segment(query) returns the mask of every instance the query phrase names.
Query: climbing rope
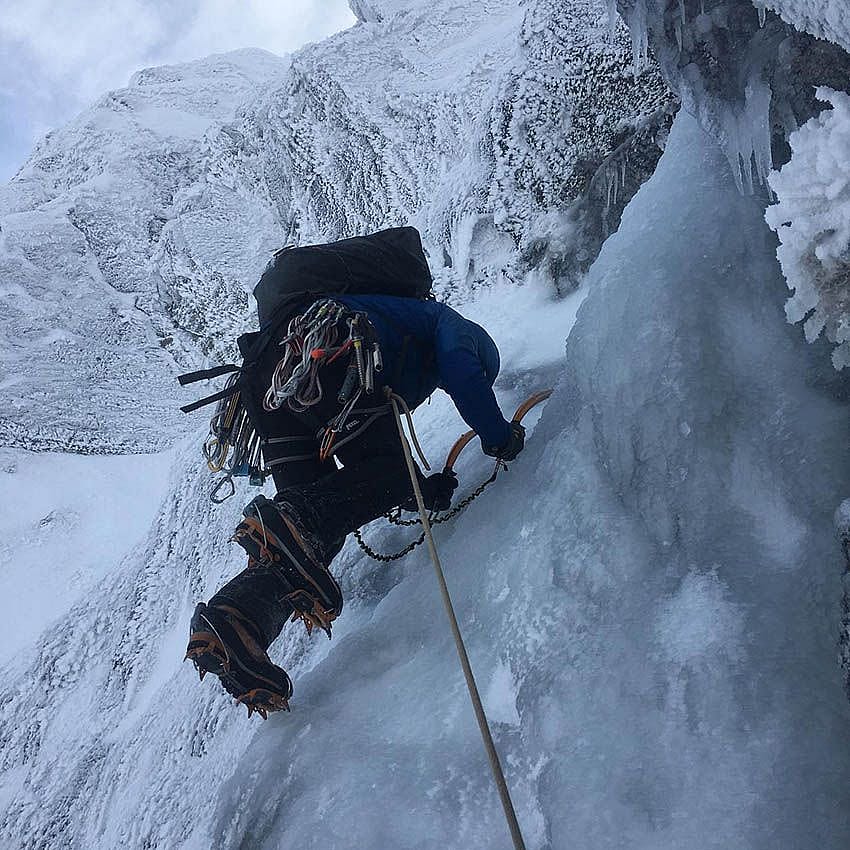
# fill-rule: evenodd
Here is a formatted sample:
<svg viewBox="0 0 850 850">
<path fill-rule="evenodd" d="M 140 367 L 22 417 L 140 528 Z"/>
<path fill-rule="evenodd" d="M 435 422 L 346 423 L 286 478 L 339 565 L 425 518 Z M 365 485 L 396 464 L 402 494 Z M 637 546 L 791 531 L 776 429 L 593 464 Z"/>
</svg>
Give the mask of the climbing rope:
<svg viewBox="0 0 850 850">
<path fill-rule="evenodd" d="M 492 736 L 453 606 L 432 533 L 409 443 L 405 434 L 396 395 L 390 392 L 389 397 L 399 434 L 424 533 L 437 577 L 442 597 L 478 725 L 512 838 L 515 850 L 525 850 L 525 845 L 504 775 Z"/>
</svg>

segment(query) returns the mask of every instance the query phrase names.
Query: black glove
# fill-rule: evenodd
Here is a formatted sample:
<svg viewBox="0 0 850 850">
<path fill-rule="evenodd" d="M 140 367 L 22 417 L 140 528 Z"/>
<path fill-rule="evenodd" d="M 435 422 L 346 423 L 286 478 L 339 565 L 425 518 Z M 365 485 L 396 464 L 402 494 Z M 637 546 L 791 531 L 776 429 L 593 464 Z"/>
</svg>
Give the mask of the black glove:
<svg viewBox="0 0 850 850">
<path fill-rule="evenodd" d="M 506 462 L 514 460 L 524 447 L 525 434 L 525 430 L 521 423 L 513 421 L 509 423 L 511 431 L 511 435 L 508 441 L 503 445 L 499 447 L 485 446 L 482 442 L 482 451 L 487 455 Z"/>
<path fill-rule="evenodd" d="M 447 472 L 436 473 L 426 477 L 421 477 L 419 481 L 425 507 L 431 511 L 445 511 L 450 508 L 453 493 L 458 486 L 458 480 L 455 472 L 451 470 Z M 418 511 L 415 494 L 413 494 L 399 506 L 404 510 L 414 512 Z"/>
</svg>

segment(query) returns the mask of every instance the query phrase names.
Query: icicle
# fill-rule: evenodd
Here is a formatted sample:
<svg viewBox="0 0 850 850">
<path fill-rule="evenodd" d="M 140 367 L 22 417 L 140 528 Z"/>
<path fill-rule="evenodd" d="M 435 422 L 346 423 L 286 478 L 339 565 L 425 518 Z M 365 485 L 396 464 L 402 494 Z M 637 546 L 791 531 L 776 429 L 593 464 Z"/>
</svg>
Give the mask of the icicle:
<svg viewBox="0 0 850 850">
<path fill-rule="evenodd" d="M 766 18 L 766 8 L 763 6 L 757 6 L 759 25 L 762 29 L 764 27 Z"/>
<path fill-rule="evenodd" d="M 609 40 L 613 40 L 615 35 L 618 16 L 616 5 L 616 0 L 606 0 L 607 20 L 608 34 Z"/>
<path fill-rule="evenodd" d="M 771 95 L 770 88 L 756 72 L 745 87 L 745 102 L 743 108 L 725 105 L 719 117 L 723 135 L 723 145 L 739 190 L 751 195 L 755 182 L 764 183 L 772 165 L 769 118 Z"/>
<path fill-rule="evenodd" d="M 674 23 L 677 44 L 679 52 L 682 53 L 683 43 L 683 32 L 686 28 L 687 22 L 684 0 L 679 0 L 679 19 Z"/>
<path fill-rule="evenodd" d="M 630 30 L 633 52 L 634 73 L 638 74 L 643 67 L 648 55 L 648 34 L 646 0 L 635 0 L 635 4 L 628 14 L 627 22 Z"/>
</svg>

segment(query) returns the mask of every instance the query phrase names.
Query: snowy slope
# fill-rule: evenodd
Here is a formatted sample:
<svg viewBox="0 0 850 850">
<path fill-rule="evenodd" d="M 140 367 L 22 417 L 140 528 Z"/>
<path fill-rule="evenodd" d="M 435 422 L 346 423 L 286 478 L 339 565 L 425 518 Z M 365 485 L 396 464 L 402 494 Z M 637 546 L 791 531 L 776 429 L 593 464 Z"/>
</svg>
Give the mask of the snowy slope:
<svg viewBox="0 0 850 850">
<path fill-rule="evenodd" d="M 63 615 L 143 541 L 165 498 L 173 457 L 167 452 L 155 456 L 95 457 L 4 449 L 0 451 L 0 502 L 8 507 L 0 518 L 0 664 L 31 646 L 50 623 Z"/>
<path fill-rule="evenodd" d="M 169 483 L 151 466 L 139 479 L 161 505 L 146 533 L 133 496 L 114 506 L 125 540 L 103 555 L 102 508 L 82 513 L 49 492 L 43 499 L 93 542 L 82 585 L 41 615 L 56 619 L 4 666 L 0 694 L 0 847 L 23 848 L 487 848 L 509 846 L 427 560 L 421 551 L 390 567 L 376 566 L 350 542 L 335 565 L 348 602 L 331 643 L 288 627 L 272 650 L 296 680 L 292 714 L 251 722 L 209 678 L 202 686 L 182 659 L 190 611 L 242 565 L 227 538 L 249 493 L 213 510 L 197 448 L 204 424 L 175 421 L 171 376 L 180 365 L 226 356 L 235 329 L 250 322 L 245 294 L 271 246 L 409 220 L 421 226 L 442 293 L 493 330 L 506 364 L 496 388 L 506 411 L 540 385 L 558 385 L 517 464 L 437 538 L 530 848 L 845 848 L 850 840 L 848 709 L 837 663 L 841 554 L 831 528 L 831 511 L 846 492 L 847 391 L 821 346 L 809 347 L 782 313 L 784 284 L 759 202 L 739 194 L 725 154 L 682 113 L 655 171 L 674 105 L 651 66 L 635 81 L 625 31 L 609 44 L 602 3 L 357 0 L 361 24 L 285 62 L 248 53 L 147 73 L 167 95 L 154 137 L 74 131 L 3 190 L 3 239 L 3 297 L 19 312 L 3 326 L 5 382 L 17 407 L 7 429 L 14 445 L 137 452 L 175 441 Z M 75 168 L 100 161 L 135 187 L 148 162 L 154 177 L 130 196 L 167 199 L 152 236 L 134 215 L 119 193 L 98 193 Z M 64 211 L 82 185 L 129 236 L 118 247 L 79 229 Z M 447 400 L 437 397 L 416 416 L 429 455 L 439 459 L 463 427 Z M 149 273 L 132 282 L 128 339 L 105 337 L 95 319 L 118 300 L 123 277 L 141 256 Z M 64 359 L 20 339 L 72 324 L 87 356 Z M 4 561 L 21 569 L 30 557 L 35 507 L 12 530 Z M 78 380 L 65 363 L 102 371 L 85 379 L 94 402 L 130 384 L 132 404 L 80 406 Z M 619 231 L 606 242 L 582 289 L 559 301 L 552 293 L 572 287 L 629 201 Z M 487 460 L 469 448 L 459 468 L 466 489 L 490 473 Z M 365 532 L 370 543 L 388 552 L 409 536 L 377 524 Z M 6 350 L 32 358 L 33 368 L 7 367 Z M 57 272 L 50 286 L 41 286 L 37 259 Z M 145 156 L 152 137 L 167 150 L 163 161 Z M 147 107 L 132 102 L 125 116 L 134 128 Z M 120 458 L 115 472 L 138 476 L 136 461 Z M 10 461 L 23 466 L 31 455 L 15 449 Z M 211 82 L 224 73 L 227 98 Z M 10 589 L 30 579 L 9 572 Z M 41 420 L 68 424 L 42 432 Z"/>
</svg>

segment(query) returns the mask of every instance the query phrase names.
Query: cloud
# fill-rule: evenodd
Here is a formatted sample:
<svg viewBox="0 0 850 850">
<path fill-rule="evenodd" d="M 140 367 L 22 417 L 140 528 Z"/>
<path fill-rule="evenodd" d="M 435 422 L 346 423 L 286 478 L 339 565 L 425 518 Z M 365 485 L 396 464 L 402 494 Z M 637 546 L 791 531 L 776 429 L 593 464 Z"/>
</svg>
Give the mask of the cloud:
<svg viewBox="0 0 850 850">
<path fill-rule="evenodd" d="M 144 0 L 63 0 L 6 0 L 0 23 L 0 159 L 0 179 L 6 179 L 22 163 L 37 138 L 50 129 L 61 125 L 108 90 L 125 86 L 131 74 L 140 68 L 189 60 L 242 47 L 259 47 L 280 54 L 294 51 L 307 42 L 319 40 L 355 23 L 346 0 Z"/>
</svg>

